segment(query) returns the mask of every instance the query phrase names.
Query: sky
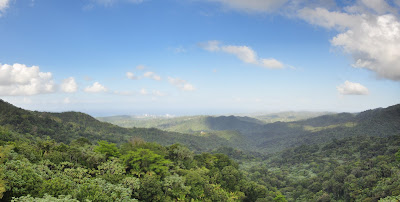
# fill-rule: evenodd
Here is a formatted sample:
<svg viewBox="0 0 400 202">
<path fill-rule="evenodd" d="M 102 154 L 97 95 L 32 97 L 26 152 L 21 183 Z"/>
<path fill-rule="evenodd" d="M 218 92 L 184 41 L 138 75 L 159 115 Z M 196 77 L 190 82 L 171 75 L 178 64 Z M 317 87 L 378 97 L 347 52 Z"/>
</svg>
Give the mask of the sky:
<svg viewBox="0 0 400 202">
<path fill-rule="evenodd" d="M 250 112 L 311 111 L 356 112 L 400 103 L 400 0 L 202 0 L 0 0 L 0 98 L 17 106 L 31 110 L 59 112 L 64 111 L 81 111 L 95 116 L 149 114 L 160 115 L 164 114 L 183 115 L 246 113 Z"/>
</svg>

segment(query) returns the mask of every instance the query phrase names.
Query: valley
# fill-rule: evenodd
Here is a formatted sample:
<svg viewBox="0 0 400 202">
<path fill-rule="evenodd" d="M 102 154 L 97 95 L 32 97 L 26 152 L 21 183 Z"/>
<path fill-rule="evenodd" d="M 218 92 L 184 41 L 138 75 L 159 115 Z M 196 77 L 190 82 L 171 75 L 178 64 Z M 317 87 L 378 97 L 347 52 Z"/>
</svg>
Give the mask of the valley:
<svg viewBox="0 0 400 202">
<path fill-rule="evenodd" d="M 209 201 L 349 201 L 357 200 L 386 201 L 396 200 L 400 193 L 400 105 L 354 113 L 326 114 L 296 121 L 267 123 L 259 119 L 243 116 L 202 116 L 136 120 L 127 116 L 95 118 L 83 113 L 76 112 L 50 113 L 24 110 L 0 100 L 0 134 L 2 181 L 3 198 L 9 200 L 14 196 L 16 201 L 37 200 L 42 197 L 52 200 L 66 200 L 121 201 L 137 199 L 146 201 L 151 200 L 163 200 L 190 199 Z M 59 183 L 66 183 L 61 190 L 51 187 Z M 93 194 L 84 194 L 90 186 Z M 151 188 L 155 190 L 152 195 L 147 195 Z M 98 191 L 98 198 L 90 198 Z M 109 193 L 100 187 L 109 187 Z M 111 123 L 117 123 L 126 127 L 117 126 Z M 39 184 L 35 189 L 31 183 Z"/>
</svg>

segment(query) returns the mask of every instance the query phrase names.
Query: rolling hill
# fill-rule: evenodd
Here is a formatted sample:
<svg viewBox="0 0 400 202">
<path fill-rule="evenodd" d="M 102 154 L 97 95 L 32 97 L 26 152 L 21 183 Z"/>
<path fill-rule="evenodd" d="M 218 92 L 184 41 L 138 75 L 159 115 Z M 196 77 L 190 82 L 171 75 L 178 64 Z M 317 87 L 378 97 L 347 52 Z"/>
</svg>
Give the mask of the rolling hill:
<svg viewBox="0 0 400 202">
<path fill-rule="evenodd" d="M 380 137 L 400 134 L 400 105 L 395 105 L 387 108 L 380 108 L 353 114 L 349 113 L 328 114 L 308 119 L 290 122 L 284 122 L 264 123 L 263 121 L 250 117 L 228 116 L 221 116 L 217 117 L 209 116 L 202 116 L 155 119 L 138 120 L 125 116 L 113 121 L 106 118 L 100 118 L 100 120 L 110 121 L 110 122 L 126 126 L 138 124 L 143 124 L 165 130 L 199 135 L 203 133 L 212 133 L 217 134 L 222 132 L 226 134 L 238 132 L 245 144 L 238 145 L 239 149 L 268 153 L 272 153 L 287 148 L 304 144 L 324 143 L 334 139 L 338 139 L 355 136 L 375 136 Z"/>
<path fill-rule="evenodd" d="M 334 139 L 339 139 L 356 136 L 371 136 L 382 137 L 400 134 L 400 105 L 370 110 L 355 114 L 345 113 L 325 115 L 309 119 L 292 122 L 278 122 L 266 124 L 259 120 L 250 117 L 224 116 L 215 117 L 209 116 L 183 117 L 176 119 L 165 119 L 158 122 L 159 129 L 153 128 L 125 128 L 108 123 L 102 122 L 86 114 L 78 112 L 50 113 L 24 110 L 0 100 L 0 126 L 19 133 L 42 137 L 48 136 L 58 141 L 67 143 L 75 139 L 84 137 L 92 141 L 103 139 L 111 142 L 120 143 L 135 137 L 139 137 L 151 142 L 157 142 L 163 145 L 169 145 L 178 142 L 184 144 L 197 151 L 210 151 L 222 147 L 233 147 L 241 150 L 265 153 L 273 153 L 288 148 L 305 144 L 325 143 Z M 122 120 L 127 117 L 118 118 Z M 168 129 L 166 131 L 160 129 Z"/>
</svg>

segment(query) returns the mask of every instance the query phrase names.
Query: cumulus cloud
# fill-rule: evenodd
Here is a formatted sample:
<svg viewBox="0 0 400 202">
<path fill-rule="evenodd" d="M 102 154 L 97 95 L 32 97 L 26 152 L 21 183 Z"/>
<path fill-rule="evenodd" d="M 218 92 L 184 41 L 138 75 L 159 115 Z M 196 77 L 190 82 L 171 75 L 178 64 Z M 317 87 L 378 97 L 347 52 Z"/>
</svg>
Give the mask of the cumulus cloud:
<svg viewBox="0 0 400 202">
<path fill-rule="evenodd" d="M 246 63 L 256 65 L 267 68 L 275 69 L 284 68 L 284 67 L 283 63 L 273 58 L 266 59 L 264 58 L 258 58 L 257 53 L 251 48 L 247 46 L 222 45 L 221 46 L 221 42 L 214 40 L 205 43 L 201 43 L 198 45 L 204 49 L 211 52 L 223 52 L 231 54 L 236 56 L 237 58 Z"/>
<path fill-rule="evenodd" d="M 133 80 L 137 80 L 138 78 L 135 74 L 131 72 L 127 72 L 126 74 L 127 78 Z"/>
<path fill-rule="evenodd" d="M 84 90 L 86 92 L 90 93 L 94 93 L 107 92 L 108 91 L 107 88 L 102 85 L 98 82 L 93 83 L 91 86 L 87 86 Z"/>
<path fill-rule="evenodd" d="M 148 78 L 158 81 L 162 80 L 161 79 L 161 77 L 153 72 L 146 72 L 142 75 L 145 77 Z"/>
<path fill-rule="evenodd" d="M 359 83 L 354 83 L 349 81 L 345 81 L 344 84 L 341 85 L 337 87 L 338 92 L 343 95 L 367 95 L 369 92 L 367 88 Z"/>
<path fill-rule="evenodd" d="M 10 0 L 0 0 L 0 18 L 2 15 L 9 6 Z"/>
<path fill-rule="evenodd" d="M 73 93 L 77 91 L 78 90 L 78 86 L 74 78 L 73 77 L 69 77 L 71 78 L 68 78 L 64 80 L 63 81 L 61 85 L 61 90 L 64 92 L 69 93 Z"/>
<path fill-rule="evenodd" d="M 2 65 L 0 63 L 0 95 L 34 95 L 38 94 L 51 93 L 55 91 L 55 85 L 52 76 L 51 72 L 41 72 L 38 66 L 27 67 L 25 64 L 17 64 L 10 65 L 6 64 Z"/>
<path fill-rule="evenodd" d="M 275 0 L 207 0 L 210 2 L 218 2 L 228 7 L 236 10 L 257 13 L 266 13 L 273 11 L 282 15 L 299 18 L 304 20 L 311 24 L 337 31 L 339 33 L 330 40 L 331 45 L 340 49 L 345 53 L 351 55 L 354 61 L 353 67 L 367 69 L 375 73 L 377 77 L 396 81 L 400 81 L 400 21 L 399 16 L 400 0 L 366 0 L 346 1 L 336 5 L 336 0 L 285 0 L 281 1 Z M 252 52 L 248 49 L 244 47 L 237 47 L 228 51 L 245 61 L 254 62 Z M 222 47 L 218 41 L 211 41 L 202 47 L 209 51 L 221 51 Z M 267 67 L 279 66 L 281 65 L 269 65 L 272 63 L 267 62 Z M 264 64 L 259 59 L 258 64 Z"/>
<path fill-rule="evenodd" d="M 356 5 L 346 8 L 344 12 L 329 11 L 324 8 L 314 8 L 316 9 L 305 8 L 299 11 L 299 17 L 312 24 L 339 31 L 337 35 L 330 40 L 332 45 L 339 48 L 344 52 L 351 55 L 354 61 L 353 67 L 360 68 L 364 68 L 375 72 L 378 77 L 399 81 L 400 79 L 400 21 L 396 14 L 391 14 L 393 9 L 383 0 L 376 1 L 368 0 L 362 0 Z"/>
<path fill-rule="evenodd" d="M 177 78 L 168 77 L 168 82 L 175 86 L 176 87 L 184 91 L 192 91 L 196 90 L 194 86 L 186 81 L 187 80 L 184 80 Z"/>
</svg>

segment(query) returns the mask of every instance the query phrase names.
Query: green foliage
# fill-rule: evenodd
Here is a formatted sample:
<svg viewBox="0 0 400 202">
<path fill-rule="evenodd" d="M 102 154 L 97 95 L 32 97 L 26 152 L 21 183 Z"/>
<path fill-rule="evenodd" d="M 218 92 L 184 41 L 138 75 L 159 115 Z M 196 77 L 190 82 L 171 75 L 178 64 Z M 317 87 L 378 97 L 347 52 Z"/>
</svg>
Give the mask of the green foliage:
<svg viewBox="0 0 400 202">
<path fill-rule="evenodd" d="M 7 154 L 9 153 L 12 148 L 12 146 L 0 146 L 0 199 L 3 198 L 3 194 L 6 190 L 6 182 L 4 178 L 5 178 L 3 168 L 4 165 L 3 164 L 6 159 Z"/>
<path fill-rule="evenodd" d="M 121 158 L 126 166 L 127 166 L 127 170 L 133 174 L 140 177 L 144 174 L 149 173 L 154 173 L 158 175 L 165 175 L 168 170 L 168 167 L 171 162 L 160 155 L 155 153 L 148 149 L 144 149 L 140 148 L 135 151 L 130 151 L 126 154 L 121 156 Z"/>
<path fill-rule="evenodd" d="M 10 160 L 5 163 L 5 179 L 7 182 L 7 190 L 6 194 L 18 197 L 30 194 L 33 196 L 37 196 L 40 191 L 40 188 L 43 182 L 43 178 L 39 175 L 38 171 L 34 168 L 37 167 L 26 159 L 22 159 L 20 160 Z"/>
<path fill-rule="evenodd" d="M 35 198 L 29 195 L 27 196 L 22 196 L 18 198 L 14 198 L 10 201 L 15 202 L 80 202 L 77 200 L 70 197 L 72 196 L 68 195 L 67 196 L 61 195 L 57 197 L 50 196 L 52 195 L 45 194 L 44 197 L 38 198 L 40 197 Z"/>
<path fill-rule="evenodd" d="M 98 176 L 104 179 L 109 182 L 114 183 L 118 183 L 125 177 L 125 173 L 126 173 L 125 167 L 122 163 L 120 159 L 112 159 L 98 166 Z"/>
<path fill-rule="evenodd" d="M 313 145 L 305 145 L 286 150 L 270 158 L 267 163 L 262 166 L 258 165 L 248 170 L 251 179 L 265 186 L 270 190 L 279 190 L 285 197 L 289 201 L 373 201 L 390 196 L 396 196 L 400 194 L 400 169 L 396 160 L 395 152 L 398 152 L 400 143 L 400 136 L 383 137 L 381 138 L 361 136 L 332 141 L 326 144 L 317 146 Z"/>
<path fill-rule="evenodd" d="M 274 199 L 275 202 L 287 202 L 286 198 L 284 197 L 286 196 L 284 196 L 279 192 Z"/>
<path fill-rule="evenodd" d="M 188 194 L 189 194 L 190 188 L 191 187 L 186 186 L 185 183 L 185 178 L 180 176 L 176 174 L 165 177 L 165 178 L 163 182 L 163 189 L 165 194 L 173 198 L 180 199 L 180 200 L 185 199 Z"/>
<path fill-rule="evenodd" d="M 138 191 L 139 196 L 138 200 L 149 201 L 162 201 L 164 198 L 164 193 L 162 189 L 162 183 L 158 178 L 157 176 L 151 175 L 144 175 L 141 179 L 141 185 Z"/>
<path fill-rule="evenodd" d="M 380 199 L 379 202 L 396 202 L 400 201 L 400 195 L 398 196 L 390 196 Z"/>
<path fill-rule="evenodd" d="M 117 144 L 111 143 L 106 142 L 108 141 L 101 140 L 97 142 L 98 144 L 99 145 L 94 147 L 94 151 L 100 153 L 104 154 L 107 157 L 105 158 L 115 157 L 119 157 L 120 155 L 119 150 L 116 145 Z"/>
<path fill-rule="evenodd" d="M 298 122 L 265 124 L 247 117 L 215 117 L 202 119 L 210 130 L 199 133 L 184 134 L 161 131 L 157 129 L 123 128 L 100 122 L 85 114 L 73 112 L 61 113 L 47 113 L 26 111 L 0 101 L 0 195 L 3 191 L 2 201 L 133 201 L 137 199 L 145 201 L 379 201 L 397 200 L 400 193 L 400 168 L 397 160 L 400 154 L 399 118 L 400 114 L 400 105 L 387 108 L 368 111 L 357 114 L 341 114 L 324 116 Z M 268 152 L 282 151 L 264 156 L 257 151 Z M 145 140 L 158 141 L 167 147 L 153 142 L 148 144 Z M 240 159 L 240 165 L 233 160 L 229 156 Z M 200 151 L 213 151 L 213 153 L 200 153 Z M 348 123 L 354 123 L 350 128 Z M 231 133 L 227 129 L 236 131 Z M 91 144 L 98 141 L 98 145 Z"/>
</svg>

